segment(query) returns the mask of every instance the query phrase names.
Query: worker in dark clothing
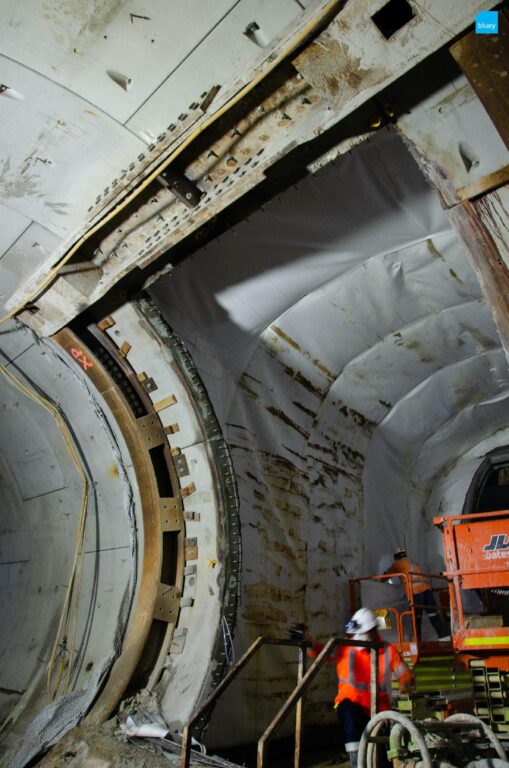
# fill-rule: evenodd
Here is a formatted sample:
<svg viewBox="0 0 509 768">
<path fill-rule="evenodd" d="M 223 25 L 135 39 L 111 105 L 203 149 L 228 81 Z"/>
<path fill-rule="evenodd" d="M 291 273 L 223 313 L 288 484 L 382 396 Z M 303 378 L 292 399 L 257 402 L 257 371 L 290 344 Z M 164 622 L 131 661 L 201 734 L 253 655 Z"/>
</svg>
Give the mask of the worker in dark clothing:
<svg viewBox="0 0 509 768">
<path fill-rule="evenodd" d="M 420 568 L 414 561 L 410 560 L 404 548 L 399 548 L 394 554 L 394 563 L 383 573 L 388 574 L 402 574 L 408 577 L 405 581 L 405 586 L 408 602 L 414 605 L 417 635 L 417 639 L 421 639 L 421 631 L 422 617 L 425 610 L 439 638 L 443 637 L 446 633 L 445 626 L 441 615 L 439 614 L 429 579 L 425 576 Z"/>
<path fill-rule="evenodd" d="M 371 663 L 369 648 L 341 646 L 336 648 L 335 659 L 338 682 L 338 690 L 334 705 L 336 710 L 344 748 L 348 754 L 352 768 L 357 768 L 357 760 L 360 738 L 371 717 Z M 395 647 L 389 643 L 384 643 L 379 652 L 379 689 L 378 710 L 383 711 L 391 708 L 392 677 L 396 677 L 402 690 L 407 690 L 413 683 L 412 673 Z M 346 634 L 354 640 L 383 642 L 379 636 L 377 618 L 370 609 L 361 608 L 352 617 L 345 627 Z M 324 646 L 314 645 L 311 655 L 316 656 Z"/>
</svg>

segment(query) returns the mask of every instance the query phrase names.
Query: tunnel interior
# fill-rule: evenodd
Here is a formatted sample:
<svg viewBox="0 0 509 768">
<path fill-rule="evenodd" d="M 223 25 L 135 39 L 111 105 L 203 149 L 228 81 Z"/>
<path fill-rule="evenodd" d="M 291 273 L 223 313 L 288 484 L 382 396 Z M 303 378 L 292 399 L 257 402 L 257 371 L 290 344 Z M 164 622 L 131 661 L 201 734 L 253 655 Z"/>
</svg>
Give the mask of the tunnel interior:
<svg viewBox="0 0 509 768">
<path fill-rule="evenodd" d="M 322 639 L 340 630 L 349 614 L 348 579 L 381 572 L 395 548 L 403 546 L 429 571 L 439 573 L 444 567 L 441 541 L 432 517 L 509 507 L 507 398 L 509 394 L 507 361 L 490 307 L 437 191 L 428 183 L 396 127 L 389 125 L 349 152 L 302 179 L 152 281 L 144 293 L 117 301 L 101 332 L 134 384 L 120 392 L 138 433 L 153 418 L 143 438 L 149 453 L 157 520 L 163 527 L 154 599 L 155 611 L 148 639 L 122 689 L 129 698 L 143 690 L 157 696 L 161 715 L 178 730 L 195 705 L 258 635 L 284 636 L 292 625 L 303 624 L 311 638 Z M 144 473 L 135 469 L 132 446 L 120 428 L 118 413 L 79 356 L 50 339 L 39 339 L 18 321 L 2 334 L 0 482 L 4 499 L 0 545 L 3 619 L 0 628 L 2 765 L 11 765 L 13 744 L 34 716 L 60 695 L 87 694 L 78 704 L 83 715 L 102 691 L 136 613 L 148 547 Z M 267 713 L 284 701 L 295 678 L 295 653 L 277 648 L 248 669 L 215 709 L 205 737 L 211 748 L 256 741 Z M 309 726 L 333 722 L 331 675 L 321 674 L 307 698 L 305 718 Z M 72 324 L 86 354 L 108 368 L 110 389 L 122 388 L 85 315 Z M 409 4 L 397 3 L 396 19 L 380 20 L 390 37 Z M 241 527 L 225 525 L 230 501 Z M 506 614 L 507 595 L 498 595 L 494 609 Z M 376 607 L 377 595 L 367 588 L 363 603 Z M 66 598 L 71 580 L 77 588 Z"/>
<path fill-rule="evenodd" d="M 241 607 L 237 618 L 235 646 L 241 650 L 260 634 L 282 635 L 296 622 L 304 624 L 315 638 L 337 631 L 348 614 L 348 578 L 377 572 L 389 552 L 403 545 L 433 573 L 442 569 L 440 541 L 431 521 L 434 515 L 460 512 L 472 479 L 487 454 L 507 444 L 506 405 L 508 379 L 506 358 L 477 280 L 439 203 L 400 138 L 388 129 L 338 161 L 302 181 L 196 253 L 152 286 L 150 292 L 166 322 L 184 342 L 204 383 L 230 451 L 239 493 L 242 540 Z M 74 525 L 79 518 L 80 483 L 67 458 L 54 417 L 4 380 L 2 479 L 8 514 L 2 536 L 4 590 L 3 659 L 12 677 L 2 693 L 8 712 L 36 678 L 44 691 L 42 666 L 52 658 L 51 642 L 71 553 Z M 94 621 L 103 631 L 96 637 L 83 625 L 76 637 L 86 634 L 88 650 L 70 687 L 77 690 L 114 641 L 119 613 L 136 574 L 133 509 L 131 484 L 117 444 L 103 419 L 93 426 L 100 410 L 86 387 L 54 351 L 19 330 L 12 334 L 11 369 L 23 378 L 32 375 L 38 392 L 51 391 L 69 422 L 93 482 L 92 509 L 101 497 L 100 478 L 104 473 L 109 515 L 88 515 L 85 551 L 96 560 L 94 576 L 84 576 L 86 598 L 79 611 L 79 622 Z M 289 653 L 279 650 L 264 661 L 264 683 L 256 670 L 245 674 L 234 693 L 219 703 L 207 735 L 213 745 L 229 743 L 233 726 L 238 743 L 254 740 L 260 699 L 274 700 L 287 694 Z M 307 716 L 310 723 L 329 719 L 330 680 L 323 675 L 311 694 Z M 476 504 L 489 507 L 493 488 L 505 493 L 504 467 L 485 478 Z M 99 574 L 117 610 L 108 603 L 108 632 L 102 622 Z M 44 613 L 34 637 L 33 611 L 19 602 L 20 593 Z M 170 720 L 174 702 L 169 694 L 162 709 Z M 138 525 L 137 548 L 143 550 L 142 525 Z M 172 496 L 171 482 L 159 494 Z M 85 403 L 76 401 L 77 386 Z M 29 648 L 34 662 L 25 664 Z"/>
</svg>

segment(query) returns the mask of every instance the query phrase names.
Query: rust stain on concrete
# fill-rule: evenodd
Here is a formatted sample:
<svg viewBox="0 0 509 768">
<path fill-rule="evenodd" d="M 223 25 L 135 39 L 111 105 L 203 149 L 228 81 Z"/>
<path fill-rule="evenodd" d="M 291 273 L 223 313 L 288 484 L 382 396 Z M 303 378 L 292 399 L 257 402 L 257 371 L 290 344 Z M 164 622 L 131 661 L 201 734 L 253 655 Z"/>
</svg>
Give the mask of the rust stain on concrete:
<svg viewBox="0 0 509 768">
<path fill-rule="evenodd" d="M 281 500 L 277 498 L 273 498 L 273 503 L 275 507 L 286 515 L 288 515 L 298 520 L 302 519 L 303 513 L 303 509 L 286 501 Z"/>
<path fill-rule="evenodd" d="M 241 430 L 246 431 L 250 431 L 245 426 L 233 423 L 226 422 L 226 426 L 230 428 L 240 429 Z"/>
<path fill-rule="evenodd" d="M 260 396 L 250 387 L 246 381 L 246 374 L 242 374 L 238 382 L 238 386 L 251 398 L 255 400 L 259 399 Z"/>
<path fill-rule="evenodd" d="M 346 418 L 352 420 L 354 424 L 362 429 L 366 433 L 371 434 L 372 430 L 376 427 L 376 423 L 365 416 L 361 413 L 345 405 L 344 405 L 339 408 L 339 412 Z"/>
<path fill-rule="evenodd" d="M 456 272 L 451 268 L 449 270 L 449 274 L 457 281 L 461 284 L 463 284 L 463 282 Z"/>
<path fill-rule="evenodd" d="M 258 484 L 264 486 L 264 483 L 257 477 L 252 473 L 248 471 L 246 471 L 246 476 Z"/>
<path fill-rule="evenodd" d="M 324 474 L 334 481 L 336 481 L 339 475 L 341 475 L 353 481 L 358 481 L 358 477 L 353 473 L 334 464 L 331 464 L 320 459 L 315 459 L 315 462 L 320 465 Z M 318 476 L 315 481 L 313 481 L 312 485 L 320 485 L 325 488 L 324 480 L 323 476 Z"/>
<path fill-rule="evenodd" d="M 363 454 L 347 445 L 343 443 L 339 443 L 339 447 L 348 463 L 354 468 L 362 471 L 365 462 L 365 458 Z"/>
<path fill-rule="evenodd" d="M 283 444 L 283 448 L 288 452 L 304 462 L 308 461 L 307 460 L 307 457 L 305 455 L 301 454 L 289 447 Z"/>
<path fill-rule="evenodd" d="M 311 448 L 320 452 L 324 453 L 329 454 L 335 458 L 336 452 L 333 448 L 329 448 L 318 444 L 319 443 L 309 442 L 309 448 Z"/>
</svg>

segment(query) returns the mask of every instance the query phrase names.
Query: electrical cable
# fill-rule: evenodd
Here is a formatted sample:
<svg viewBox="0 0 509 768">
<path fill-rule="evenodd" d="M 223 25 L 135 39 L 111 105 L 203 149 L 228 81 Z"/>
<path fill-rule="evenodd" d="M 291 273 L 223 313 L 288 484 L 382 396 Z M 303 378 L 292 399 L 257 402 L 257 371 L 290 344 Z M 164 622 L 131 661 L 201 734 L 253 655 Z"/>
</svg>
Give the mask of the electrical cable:
<svg viewBox="0 0 509 768">
<path fill-rule="evenodd" d="M 340 7 L 344 0 L 329 0 L 319 13 L 317 18 L 308 23 L 292 41 L 288 47 L 271 61 L 268 67 L 257 75 L 197 128 L 158 166 L 130 193 L 115 207 L 81 236 L 64 256 L 47 274 L 34 290 L 23 302 L 0 319 L 0 325 L 4 323 L 19 313 L 26 305 L 34 300 L 53 280 L 64 265 L 68 262 L 81 246 L 137 197 L 150 184 L 200 135 L 247 95 L 275 69 L 282 61 L 290 55 L 312 34 L 317 31 L 322 22 L 332 11 L 336 7 Z"/>
<path fill-rule="evenodd" d="M 28 398 L 37 403 L 53 416 L 61 432 L 65 445 L 73 463 L 82 481 L 83 490 L 76 530 L 70 577 L 67 584 L 66 592 L 55 639 L 47 669 L 47 688 L 51 701 L 55 698 L 60 688 L 63 675 L 66 653 L 68 660 L 68 666 L 64 690 L 68 690 L 70 679 L 72 658 L 74 653 L 78 616 L 84 548 L 84 536 L 89 494 L 89 483 L 87 475 L 83 467 L 68 427 L 62 415 L 56 405 L 42 395 L 30 388 L 16 377 L 7 367 L 0 363 L 0 372 L 10 384 Z M 67 648 L 67 640 L 71 610 L 71 603 L 74 595 L 74 602 L 72 640 Z M 52 689 L 53 673 L 55 662 L 61 657 L 56 683 Z M 81 559 L 78 571 L 78 560 L 81 554 Z"/>
</svg>

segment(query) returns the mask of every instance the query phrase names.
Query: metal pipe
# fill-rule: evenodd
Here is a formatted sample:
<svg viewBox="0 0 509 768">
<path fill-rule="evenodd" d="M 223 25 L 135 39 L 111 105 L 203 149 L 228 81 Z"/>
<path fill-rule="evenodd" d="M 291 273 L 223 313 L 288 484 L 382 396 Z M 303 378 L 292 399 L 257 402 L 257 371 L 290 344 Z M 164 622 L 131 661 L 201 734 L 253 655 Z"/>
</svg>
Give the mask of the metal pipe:
<svg viewBox="0 0 509 768">
<path fill-rule="evenodd" d="M 397 758 L 399 759 L 400 752 L 401 748 L 401 743 L 402 735 L 405 729 L 403 725 L 397 722 L 391 729 L 389 736 L 389 752 L 392 754 L 397 753 Z M 388 759 L 394 759 L 394 757 Z"/>
<path fill-rule="evenodd" d="M 428 751 L 425 742 L 423 731 L 445 733 L 471 726 L 481 731 L 487 737 L 498 756 L 502 760 L 507 761 L 506 754 L 497 737 L 489 727 L 477 717 L 462 713 L 451 716 L 444 721 L 438 721 L 431 719 L 417 722 L 413 722 L 401 714 L 393 712 L 382 712 L 373 718 L 366 728 L 361 741 L 358 758 L 359 768 L 374 768 L 375 735 L 384 724 L 392 721 L 394 724 L 390 731 L 389 746 L 392 758 L 399 757 L 402 746 L 402 737 L 405 730 L 409 733 L 412 740 L 419 748 L 423 759 L 422 768 L 426 766 L 426 755 Z"/>
<path fill-rule="evenodd" d="M 380 731 L 384 724 L 383 721 L 375 725 L 372 731 L 370 741 L 367 747 L 367 755 L 366 757 L 367 765 L 373 768 L 378 768 L 379 764 L 377 745 L 379 739 L 377 739 L 378 732 Z"/>
<path fill-rule="evenodd" d="M 302 740 L 302 729 L 303 707 L 303 696 L 299 698 L 296 707 L 295 730 L 295 741 L 294 764 L 294 768 L 300 768 Z M 306 647 L 302 644 L 299 649 L 299 658 L 297 680 L 298 685 L 302 682 L 306 669 Z"/>
<path fill-rule="evenodd" d="M 196 711 L 192 717 L 185 725 L 183 729 L 180 768 L 189 768 L 191 745 L 191 729 L 197 719 L 204 714 L 214 701 L 230 683 L 247 663 L 252 656 L 262 644 L 265 638 L 259 636 L 251 645 L 239 660 L 229 671 L 216 688 L 213 693 L 200 708 Z"/>
<path fill-rule="evenodd" d="M 257 768 L 263 768 L 265 758 L 267 741 L 272 733 L 282 720 L 284 720 L 291 710 L 295 702 L 300 698 L 301 694 L 307 687 L 311 681 L 316 675 L 322 664 L 327 658 L 336 645 L 340 638 L 332 636 L 326 644 L 316 659 L 283 706 L 278 712 L 264 732 L 258 741 L 257 754 Z"/>
</svg>

